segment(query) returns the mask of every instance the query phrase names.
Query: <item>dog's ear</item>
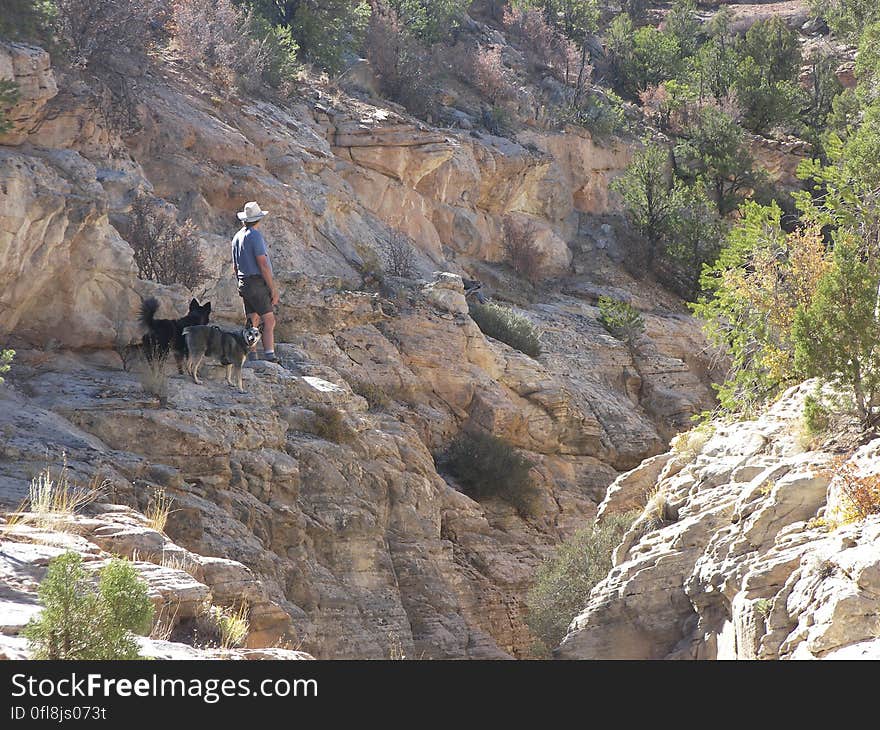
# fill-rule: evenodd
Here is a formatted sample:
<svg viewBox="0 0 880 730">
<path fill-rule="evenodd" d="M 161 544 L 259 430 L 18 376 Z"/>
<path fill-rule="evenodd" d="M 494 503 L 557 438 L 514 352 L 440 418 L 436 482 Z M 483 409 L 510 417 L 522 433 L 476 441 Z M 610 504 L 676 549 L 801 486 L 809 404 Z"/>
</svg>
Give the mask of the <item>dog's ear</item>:
<svg viewBox="0 0 880 730">
<path fill-rule="evenodd" d="M 206 313 L 210 314 L 211 310 L 211 302 L 207 302 L 204 306 L 203 304 L 203 309 Z"/>
<path fill-rule="evenodd" d="M 189 307 L 190 311 L 194 310 L 199 308 L 199 304 L 197 300 L 194 298 L 190 301 Z"/>
</svg>

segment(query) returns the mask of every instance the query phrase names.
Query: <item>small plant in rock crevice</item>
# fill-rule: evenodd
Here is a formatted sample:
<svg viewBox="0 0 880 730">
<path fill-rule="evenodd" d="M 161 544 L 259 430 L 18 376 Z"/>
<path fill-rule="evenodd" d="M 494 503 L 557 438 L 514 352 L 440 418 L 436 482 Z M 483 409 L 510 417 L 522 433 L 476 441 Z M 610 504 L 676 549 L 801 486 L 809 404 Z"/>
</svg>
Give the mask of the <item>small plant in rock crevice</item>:
<svg viewBox="0 0 880 730">
<path fill-rule="evenodd" d="M 840 498 L 840 505 L 837 511 L 837 526 L 861 521 L 873 515 L 880 514 L 880 473 L 870 474 L 862 474 L 856 465 L 850 462 L 845 462 L 837 466 L 833 473 L 833 481 L 839 490 Z"/>
<path fill-rule="evenodd" d="M 609 297 L 603 296 L 598 299 L 599 321 L 612 336 L 626 344 L 630 349 L 634 348 L 638 340 L 645 331 L 644 318 L 638 310 L 627 302 Z"/>
<path fill-rule="evenodd" d="M 223 608 L 215 606 L 211 609 L 219 630 L 221 647 L 227 650 L 243 646 L 247 638 L 250 626 L 248 618 L 249 609 L 246 603 L 242 603 L 237 609 L 229 608 Z"/>
<path fill-rule="evenodd" d="M 15 351 L 11 349 L 2 349 L 0 352 L 0 385 L 4 382 L 3 374 L 7 373 L 11 368 L 12 361 L 15 355 Z"/>
<path fill-rule="evenodd" d="M 417 273 L 417 265 L 416 247 L 411 238 L 401 231 L 395 230 L 390 233 L 386 246 L 382 253 L 385 274 L 392 276 L 404 278 L 413 278 Z"/>
<path fill-rule="evenodd" d="M 591 591 L 611 570 L 613 553 L 639 513 L 632 513 L 610 515 L 599 522 L 590 522 L 561 544 L 536 572 L 534 584 L 526 598 L 527 612 L 525 621 L 538 639 L 537 654 L 545 655 L 564 638 L 571 620 L 585 607 Z"/>
<path fill-rule="evenodd" d="M 350 443 L 357 434 L 347 423 L 343 412 L 338 408 L 330 406 L 317 406 L 312 409 L 315 415 L 314 432 L 321 438 L 339 444 Z"/>
<path fill-rule="evenodd" d="M 368 406 L 371 411 L 383 410 L 389 407 L 393 401 L 392 397 L 385 388 L 380 385 L 363 380 L 359 380 L 351 384 L 351 388 L 356 394 L 361 396 L 367 400 Z"/>
<path fill-rule="evenodd" d="M 520 516 L 527 517 L 535 513 L 539 502 L 539 493 L 531 475 L 533 463 L 504 440 L 483 432 L 462 432 L 453 441 L 446 455 L 448 469 L 461 485 L 467 494 L 477 500 L 489 497 L 497 497 L 512 505 Z"/>
<path fill-rule="evenodd" d="M 818 436 L 824 434 L 830 426 L 831 418 L 831 413 L 818 396 L 810 394 L 806 396 L 804 403 L 803 421 L 807 431 L 810 436 Z"/>
<path fill-rule="evenodd" d="M 671 516 L 668 501 L 667 492 L 661 487 L 656 487 L 648 496 L 646 504 L 638 521 L 643 524 L 645 530 L 650 530 L 656 529 L 671 521 Z"/>
<path fill-rule="evenodd" d="M 514 271 L 534 285 L 541 280 L 545 264 L 545 255 L 537 242 L 538 227 L 532 220 L 507 217 L 503 222 L 504 236 L 503 246 L 508 260 Z"/>
<path fill-rule="evenodd" d="M 159 488 L 154 491 L 153 497 L 145 514 L 150 528 L 163 533 L 167 524 L 168 517 L 171 512 L 171 505 L 173 502 L 173 498 L 168 497 L 164 489 Z"/>
<path fill-rule="evenodd" d="M 753 604 L 757 614 L 766 620 L 769 616 L 773 608 L 774 601 L 771 599 L 763 598 L 758 600 Z"/>
<path fill-rule="evenodd" d="M 157 399 L 160 407 L 167 407 L 169 400 L 169 380 L 166 370 L 168 355 L 159 351 L 157 347 L 148 349 L 141 347 L 143 357 L 140 361 L 137 370 L 137 376 L 145 393 Z"/>
<path fill-rule="evenodd" d="M 673 452 L 688 461 L 693 461 L 702 451 L 714 434 L 715 430 L 715 426 L 710 422 L 706 421 L 685 432 L 679 434 L 672 439 L 670 443 L 670 447 Z"/>
<path fill-rule="evenodd" d="M 70 519 L 84 507 L 100 497 L 107 484 L 96 477 L 85 487 L 72 483 L 65 456 L 61 467 L 56 473 L 49 464 L 30 482 L 28 496 L 18 508 L 6 518 L 6 527 L 13 527 L 18 524 L 27 524 L 43 529 L 66 531 L 70 529 Z"/>
<path fill-rule="evenodd" d="M 469 303 L 469 314 L 482 332 L 534 358 L 540 357 L 541 352 L 541 346 L 537 330 L 529 320 L 511 309 L 494 303 L 490 302 L 485 304 Z"/>
</svg>

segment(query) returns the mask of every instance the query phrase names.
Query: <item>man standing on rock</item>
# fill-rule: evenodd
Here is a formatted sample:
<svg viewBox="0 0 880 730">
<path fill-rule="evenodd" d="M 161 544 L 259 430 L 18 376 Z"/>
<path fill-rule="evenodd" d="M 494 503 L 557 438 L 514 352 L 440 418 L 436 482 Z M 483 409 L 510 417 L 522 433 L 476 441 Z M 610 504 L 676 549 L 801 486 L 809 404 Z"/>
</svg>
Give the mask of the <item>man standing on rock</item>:
<svg viewBox="0 0 880 730">
<path fill-rule="evenodd" d="M 276 322 L 273 308 L 280 301 L 263 235 L 258 229 L 259 222 L 268 214 L 253 200 L 246 204 L 243 211 L 236 213 L 243 226 L 232 239 L 232 257 L 239 293 L 243 300 L 246 316 L 255 328 L 262 323 L 262 338 L 264 350 L 264 360 L 271 362 L 279 362 L 274 353 L 274 330 Z M 248 358 L 256 360 L 256 352 L 250 352 Z"/>
</svg>

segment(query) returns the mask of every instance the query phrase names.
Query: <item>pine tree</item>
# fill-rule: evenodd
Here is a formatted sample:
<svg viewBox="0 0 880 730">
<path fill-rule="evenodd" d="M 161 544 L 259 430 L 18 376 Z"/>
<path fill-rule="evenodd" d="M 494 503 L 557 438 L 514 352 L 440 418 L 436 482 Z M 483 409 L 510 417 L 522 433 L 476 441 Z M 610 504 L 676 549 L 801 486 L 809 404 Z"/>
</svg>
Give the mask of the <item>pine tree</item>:
<svg viewBox="0 0 880 730">
<path fill-rule="evenodd" d="M 138 578 L 135 569 L 126 561 L 115 559 L 101 570 L 99 586 L 95 588 L 79 554 L 68 552 L 52 560 L 38 593 L 43 609 L 27 626 L 23 633 L 28 638 L 33 658 L 61 660 L 138 659 L 138 646 L 133 634 L 149 632 L 154 610 L 148 595 L 146 584 Z"/>
<path fill-rule="evenodd" d="M 795 345 L 795 366 L 807 376 L 814 376 L 850 388 L 860 417 L 867 425 L 872 415 L 872 404 L 880 389 L 880 331 L 875 314 L 877 295 L 877 274 L 861 254 L 855 240 L 847 235 L 837 235 L 832 268 L 821 280 L 811 303 L 798 309 L 791 336 Z"/>
<path fill-rule="evenodd" d="M 687 181 L 702 180 L 708 193 L 715 203 L 719 215 L 723 217 L 736 210 L 750 191 L 760 184 L 762 176 L 757 170 L 742 129 L 733 118 L 721 111 L 711 107 L 702 110 L 697 121 L 688 128 L 684 138 L 675 148 L 675 157 L 678 164 L 678 173 Z"/>
<path fill-rule="evenodd" d="M 611 188 L 622 196 L 628 219 L 647 242 L 647 268 L 651 269 L 659 255 L 663 253 L 664 242 L 673 226 L 673 220 L 678 212 L 675 187 L 670 179 L 669 166 L 669 152 L 662 146 L 648 141 L 644 148 L 636 152 L 626 171 L 612 182 Z"/>
</svg>

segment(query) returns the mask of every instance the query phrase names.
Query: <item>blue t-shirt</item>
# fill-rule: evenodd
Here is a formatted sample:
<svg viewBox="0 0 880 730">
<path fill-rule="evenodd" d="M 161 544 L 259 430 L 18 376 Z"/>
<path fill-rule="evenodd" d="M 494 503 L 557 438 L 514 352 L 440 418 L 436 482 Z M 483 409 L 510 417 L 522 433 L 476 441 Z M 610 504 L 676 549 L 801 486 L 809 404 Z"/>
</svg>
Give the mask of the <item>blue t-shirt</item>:
<svg viewBox="0 0 880 730">
<path fill-rule="evenodd" d="M 255 228 L 243 227 L 237 232 L 232 241 L 232 255 L 233 263 L 237 268 L 239 278 L 261 274 L 257 261 L 257 256 L 266 255 L 268 261 L 268 254 L 262 233 Z M 271 260 L 268 267 L 272 272 Z"/>
</svg>

